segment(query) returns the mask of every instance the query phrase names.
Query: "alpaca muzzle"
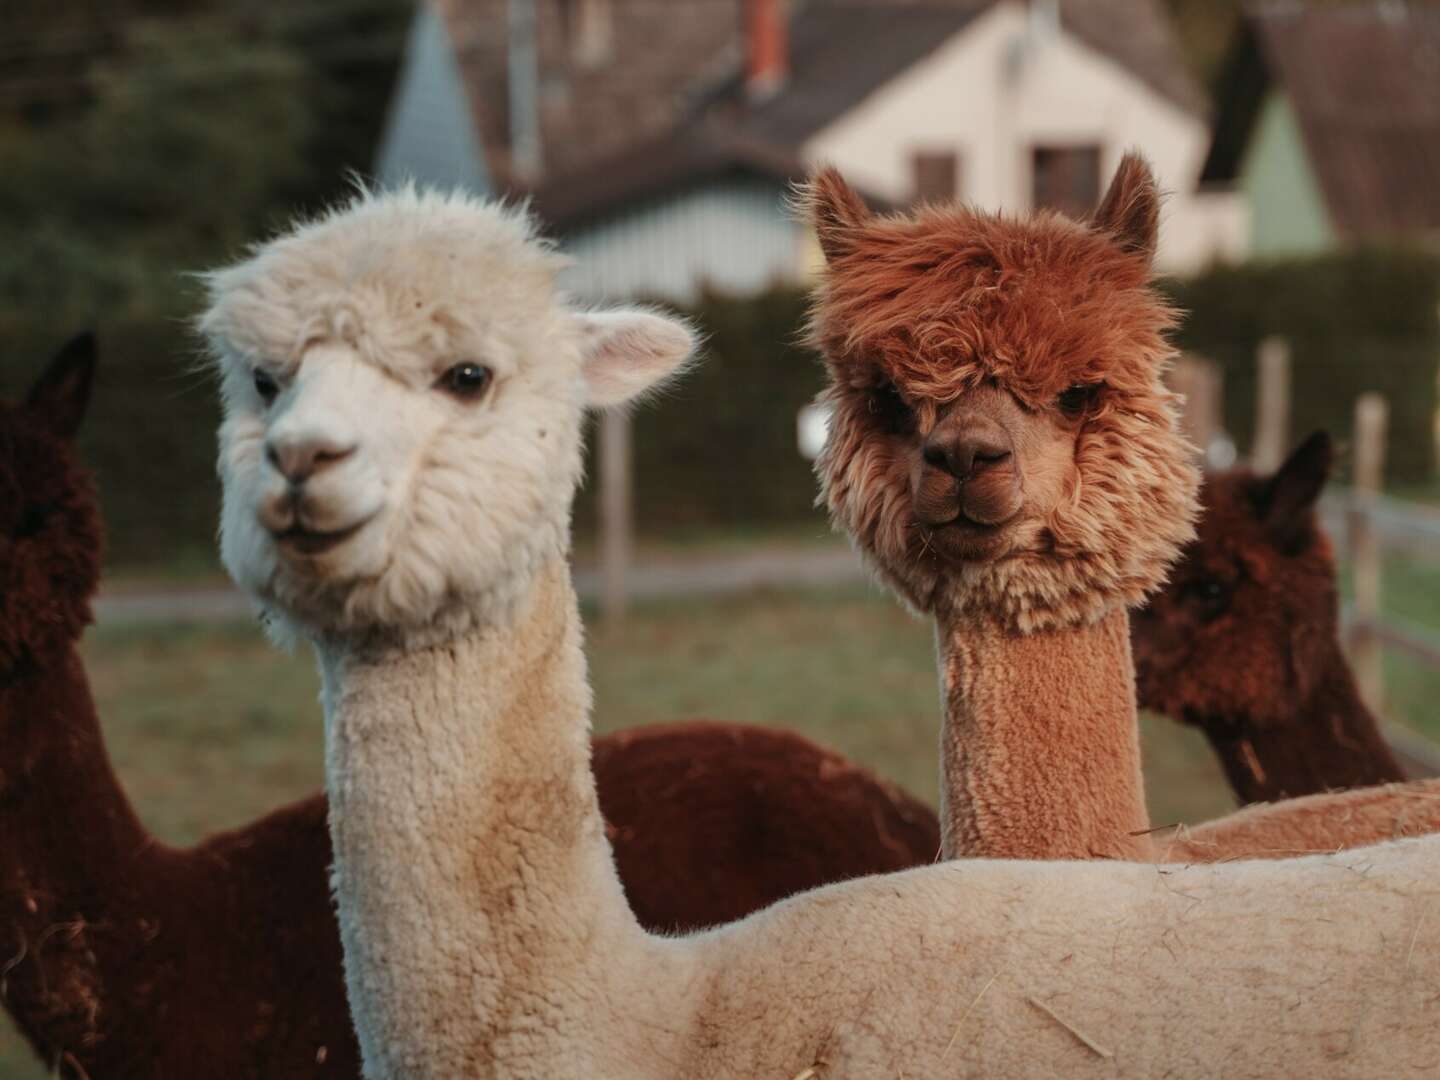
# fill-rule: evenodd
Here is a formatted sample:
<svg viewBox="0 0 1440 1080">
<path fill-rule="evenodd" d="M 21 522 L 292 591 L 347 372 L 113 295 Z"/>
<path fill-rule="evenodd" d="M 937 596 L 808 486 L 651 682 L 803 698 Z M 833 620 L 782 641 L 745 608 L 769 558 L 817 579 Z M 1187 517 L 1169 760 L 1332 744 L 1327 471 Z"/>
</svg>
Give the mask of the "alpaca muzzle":
<svg viewBox="0 0 1440 1080">
<path fill-rule="evenodd" d="M 995 528 L 1012 520 L 1022 510 L 1023 494 L 1015 443 L 1008 427 L 987 408 L 991 394 L 972 402 L 960 402 L 946 411 L 920 445 L 917 466 L 911 480 L 917 518 L 924 524 L 933 527 L 955 524 Z"/>
</svg>

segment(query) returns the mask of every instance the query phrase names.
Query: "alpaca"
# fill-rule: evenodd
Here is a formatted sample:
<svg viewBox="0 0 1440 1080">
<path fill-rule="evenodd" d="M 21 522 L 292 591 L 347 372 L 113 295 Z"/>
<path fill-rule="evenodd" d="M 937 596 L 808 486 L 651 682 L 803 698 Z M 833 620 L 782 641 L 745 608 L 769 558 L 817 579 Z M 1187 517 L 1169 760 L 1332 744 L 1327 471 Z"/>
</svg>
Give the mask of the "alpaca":
<svg viewBox="0 0 1440 1080">
<path fill-rule="evenodd" d="M 562 260 L 537 239 L 525 212 L 469 198 L 408 191 L 369 195 L 286 232 L 211 278 L 202 328 L 221 380 L 222 555 L 229 571 L 284 631 L 312 641 L 323 674 L 327 781 L 346 981 L 368 1077 L 805 1077 L 1070 1075 L 1099 1059 L 1113 1076 L 1192 1075 L 1221 1060 L 1237 1076 L 1342 1068 L 1373 1075 L 1433 1057 L 1432 1023 L 1421 990 L 1440 973 L 1440 925 L 1423 917 L 1439 893 L 1440 839 L 1407 840 L 1338 856 L 1162 869 L 1134 863 L 961 861 L 854 880 L 793 897 L 739 922 L 687 937 L 646 934 L 624 900 L 594 789 L 587 734 L 591 701 L 567 556 L 584 406 L 616 406 L 658 384 L 684 363 L 693 339 L 683 323 L 636 309 L 584 314 L 568 307 L 554 282 Z"/>
<path fill-rule="evenodd" d="M 835 171 L 822 172 L 808 190 L 808 204 L 827 263 L 812 313 L 810 338 L 827 362 L 832 425 L 816 467 L 830 513 L 881 577 L 914 610 L 934 616 L 942 679 L 942 833 L 946 857 L 1210 859 L 1260 854 L 1252 816 L 1219 819 L 1188 833 L 1200 846 L 1151 834 L 1144 801 L 1127 608 L 1158 587 L 1192 531 L 1199 475 L 1161 377 L 1174 351 L 1164 338 L 1175 315 L 1148 285 L 1157 232 L 1159 193 L 1143 159 L 1127 155 L 1092 221 L 1080 224 L 1051 213 L 1015 222 L 956 207 L 927 206 L 908 216 L 876 218 Z M 1364 800 L 1364 815 L 1345 800 L 1272 807 L 1263 815 L 1267 834 L 1287 836 L 1291 849 L 1324 850 L 1440 828 L 1440 809 L 1422 812 L 1429 785 Z"/>
<path fill-rule="evenodd" d="M 325 878 L 331 855 L 324 797 L 316 795 L 184 852 L 167 847 L 143 830 L 111 768 L 77 649 L 100 566 L 101 525 L 91 478 L 77 463 L 71 439 L 84 413 L 94 364 L 93 339 L 82 335 L 61 350 L 22 406 L 0 406 L 0 711 L 4 750 L 0 766 L 0 997 L 35 1051 L 61 1077 L 351 1078 L 360 1075 L 359 1056 L 344 996 L 339 935 Z M 690 723 L 622 732 L 594 740 L 596 785 L 627 895 L 644 925 L 664 930 L 724 923 L 815 884 L 931 861 L 938 849 L 938 826 L 930 809 L 796 735 L 717 723 Z"/>
<path fill-rule="evenodd" d="M 1148 858 L 1153 853 L 1144 804 L 1126 609 L 1156 587 L 1192 531 L 1199 471 L 1177 428 L 1173 399 L 1159 380 L 1172 352 L 1164 336 L 1175 316 L 1148 285 L 1158 218 L 1158 195 L 1147 166 L 1133 154 L 1125 157 L 1092 223 L 1080 225 L 1050 212 L 1017 222 L 958 207 L 928 205 L 908 216 L 876 218 L 834 170 L 820 173 L 807 199 L 827 264 L 812 312 L 810 339 L 827 361 L 831 435 L 816 467 L 830 514 L 887 584 L 915 610 L 935 617 L 942 679 L 942 835 L 947 856 Z"/>
<path fill-rule="evenodd" d="M 1273 476 L 1258 477 L 1243 469 L 1211 476 L 1204 481 L 1198 539 L 1187 548 L 1170 581 L 1131 621 L 1140 705 L 1201 728 L 1221 762 L 1228 780 L 1242 802 L 1269 801 L 1331 789 L 1359 787 L 1406 779 L 1372 715 L 1362 700 L 1340 645 L 1336 564 L 1330 542 L 1316 520 L 1315 503 L 1331 471 L 1333 452 L 1329 436 L 1319 431 L 1299 446 Z"/>
</svg>

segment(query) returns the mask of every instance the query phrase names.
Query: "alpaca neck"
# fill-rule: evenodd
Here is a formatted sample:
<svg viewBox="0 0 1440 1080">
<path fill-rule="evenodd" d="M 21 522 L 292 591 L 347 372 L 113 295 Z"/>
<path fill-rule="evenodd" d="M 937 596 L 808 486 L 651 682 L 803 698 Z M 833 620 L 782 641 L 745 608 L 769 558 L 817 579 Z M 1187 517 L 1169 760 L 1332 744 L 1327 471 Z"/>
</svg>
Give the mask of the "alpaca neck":
<svg viewBox="0 0 1440 1080">
<path fill-rule="evenodd" d="M 1324 674 L 1309 695 L 1284 722 L 1253 723 L 1242 717 L 1214 717 L 1206 719 L 1205 732 L 1234 790 L 1243 803 L 1274 801 L 1328 790 L 1371 786 L 1405 779 L 1405 775 L 1358 690 L 1350 669 L 1336 644 L 1333 654 L 1317 667 Z"/>
<path fill-rule="evenodd" d="M 124 794 L 109 761 L 81 660 L 74 648 L 68 648 L 52 662 L 0 677 L 0 726 L 5 732 L 0 760 L 0 917 L 13 926 L 49 926 L 58 919 L 95 918 L 118 905 L 145 881 L 137 861 L 155 847 Z"/>
<path fill-rule="evenodd" d="M 624 994 L 607 990 L 628 973 L 633 985 L 657 985 L 656 971 L 636 976 L 651 946 L 626 905 L 599 811 L 590 763 L 588 691 L 577 606 L 564 563 L 550 564 L 508 625 L 475 630 L 444 644 L 368 657 L 325 646 L 320 649 L 325 688 L 328 786 L 338 902 L 348 990 L 369 1077 L 483 1076 L 503 1073 L 497 1062 L 548 1052 L 569 1033 L 580 1046 L 612 1022 L 607 1010 L 629 1008 Z"/>
<path fill-rule="evenodd" d="M 1142 788 L 1134 682 L 1126 613 L 1119 609 L 1092 626 L 1023 634 L 946 616 L 937 623 L 944 713 L 942 732 L 942 838 L 945 857 L 1064 858 L 1143 858 L 1148 854 L 1147 817 Z"/>
</svg>

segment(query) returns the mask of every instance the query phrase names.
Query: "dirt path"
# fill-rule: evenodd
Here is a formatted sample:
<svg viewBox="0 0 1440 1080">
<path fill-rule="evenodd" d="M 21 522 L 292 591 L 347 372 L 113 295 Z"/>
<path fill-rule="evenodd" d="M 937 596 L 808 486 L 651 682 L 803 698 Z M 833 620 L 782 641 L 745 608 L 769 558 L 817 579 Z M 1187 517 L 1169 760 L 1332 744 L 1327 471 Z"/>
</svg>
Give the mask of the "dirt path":
<svg viewBox="0 0 1440 1080">
<path fill-rule="evenodd" d="M 630 578 L 631 595 L 637 599 L 747 591 L 761 588 L 822 587 L 863 581 L 866 575 L 856 555 L 846 547 L 830 548 L 769 548 L 720 556 L 666 556 L 643 560 L 634 567 Z M 102 593 L 95 603 L 96 622 L 102 626 L 163 622 L 196 622 L 246 620 L 253 615 L 247 599 L 233 587 L 208 587 Z M 592 564 L 576 567 L 576 588 L 584 600 L 598 593 L 599 573 Z"/>
</svg>

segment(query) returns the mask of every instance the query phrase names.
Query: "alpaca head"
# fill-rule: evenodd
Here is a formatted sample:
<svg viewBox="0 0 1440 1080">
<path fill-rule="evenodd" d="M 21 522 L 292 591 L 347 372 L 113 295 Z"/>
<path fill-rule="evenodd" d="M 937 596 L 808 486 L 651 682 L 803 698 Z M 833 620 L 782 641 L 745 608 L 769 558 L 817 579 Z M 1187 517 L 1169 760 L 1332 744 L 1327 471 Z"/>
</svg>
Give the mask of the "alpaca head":
<svg viewBox="0 0 1440 1080">
<path fill-rule="evenodd" d="M 536 236 L 525 213 L 468 197 L 408 190 L 360 197 L 257 248 L 245 262 L 209 275 L 209 305 L 199 324 L 220 370 L 224 417 L 219 438 L 224 492 L 221 547 L 227 569 L 284 628 L 316 635 L 396 637 L 452 633 L 497 614 L 524 592 L 538 567 L 567 551 L 570 502 L 580 474 L 582 409 L 621 403 L 674 372 L 693 349 L 686 326 L 643 310 L 580 313 L 567 307 L 554 282 L 564 261 Z"/>
<path fill-rule="evenodd" d="M 73 440 L 87 406 L 95 361 L 94 339 L 88 332 L 73 339 L 57 353 L 21 404 L 0 403 L 0 676 L 24 664 L 44 659 L 76 641 L 91 618 L 90 600 L 98 581 L 103 539 L 93 482 L 77 461 Z"/>
<path fill-rule="evenodd" d="M 989 620 L 1021 632 L 1093 621 L 1119 605 L 1134 605 L 1163 580 L 1165 569 L 1191 535 L 1197 474 L 1192 451 L 1178 433 L 1173 400 L 1160 381 L 1173 353 L 1165 338 L 1175 315 L 1149 285 L 1158 218 L 1158 192 L 1146 164 L 1127 155 L 1094 219 L 1081 224 L 1047 212 L 1019 222 L 953 206 L 929 206 L 904 216 L 875 217 L 833 169 L 816 176 L 805 195 L 828 264 L 814 306 L 810 336 L 827 361 L 833 420 L 817 469 L 833 520 L 848 531 L 885 580 L 915 608 Z"/>
<path fill-rule="evenodd" d="M 1331 546 L 1316 520 L 1315 503 L 1330 473 L 1333 452 L 1329 436 L 1319 431 L 1301 444 L 1273 476 L 1258 477 L 1243 469 L 1207 478 L 1201 497 L 1203 511 L 1196 540 L 1186 549 L 1169 582 L 1132 621 L 1132 634 L 1141 706 L 1202 727 L 1221 725 L 1216 734 L 1236 736 L 1235 725 L 1273 726 L 1288 723 L 1329 665 L 1339 663 L 1336 569 Z"/>
</svg>

